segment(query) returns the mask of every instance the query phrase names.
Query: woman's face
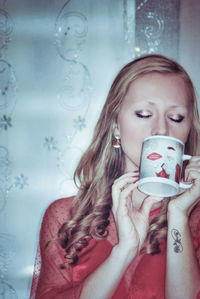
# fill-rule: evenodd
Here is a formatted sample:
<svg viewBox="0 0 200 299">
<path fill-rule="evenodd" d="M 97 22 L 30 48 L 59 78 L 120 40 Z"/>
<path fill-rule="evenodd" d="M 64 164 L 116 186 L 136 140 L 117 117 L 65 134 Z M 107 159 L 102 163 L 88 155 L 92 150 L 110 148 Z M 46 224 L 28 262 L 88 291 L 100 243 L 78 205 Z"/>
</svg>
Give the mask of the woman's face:
<svg viewBox="0 0 200 299">
<path fill-rule="evenodd" d="M 154 135 L 164 135 L 177 138 L 186 143 L 191 126 L 191 108 L 187 94 L 187 87 L 182 78 L 172 74 L 161 74 L 153 72 L 142 76 L 134 81 L 130 86 L 121 106 L 118 118 L 117 128 L 115 130 L 115 134 L 119 134 L 121 139 L 121 145 L 125 155 L 126 171 L 131 171 L 138 167 L 139 167 L 141 150 L 144 138 Z"/>
</svg>

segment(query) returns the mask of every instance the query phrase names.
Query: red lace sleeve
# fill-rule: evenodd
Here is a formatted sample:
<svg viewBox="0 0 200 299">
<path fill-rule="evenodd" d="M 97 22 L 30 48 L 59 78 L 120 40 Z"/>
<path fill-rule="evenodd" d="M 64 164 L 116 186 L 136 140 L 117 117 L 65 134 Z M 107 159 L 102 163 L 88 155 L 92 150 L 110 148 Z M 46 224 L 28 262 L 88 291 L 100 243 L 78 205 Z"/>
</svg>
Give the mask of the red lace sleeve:
<svg viewBox="0 0 200 299">
<path fill-rule="evenodd" d="M 72 198 L 67 199 L 60 199 L 51 204 L 46 211 L 43 219 L 40 234 L 40 244 L 41 266 L 36 290 L 32 292 L 31 299 L 67 299 L 65 298 L 75 299 L 79 298 L 85 278 L 92 272 L 107 258 L 113 246 L 107 240 L 99 241 L 91 240 L 88 246 L 83 250 L 81 252 L 78 264 L 73 267 L 67 266 L 63 270 L 60 266 L 66 263 L 65 252 L 58 243 L 59 242 L 53 241 L 56 239 L 58 230 L 63 223 L 69 221 L 69 209 L 71 204 Z M 49 242 L 48 246 L 45 245 Z"/>
<path fill-rule="evenodd" d="M 64 257 L 65 253 L 64 251 L 56 241 L 54 241 L 57 237 L 58 230 L 63 223 L 69 221 L 69 209 L 73 198 L 64 198 L 66 199 L 61 199 L 54 202 L 49 206 L 44 215 L 40 232 L 40 241 L 39 239 L 41 262 L 41 267 L 35 295 L 35 299 L 44 299 L 59 298 L 57 299 L 67 298 L 67 292 L 72 286 L 71 268 L 61 270 L 61 265 L 65 263 L 66 261 Z M 70 293 L 70 298 L 74 298 L 73 297 Z M 79 292 L 78 287 L 77 288 L 77 292 Z"/>
<path fill-rule="evenodd" d="M 190 218 L 190 226 L 193 238 L 193 241 L 196 252 L 197 258 L 199 262 L 199 266 L 200 264 L 200 202 L 195 208 Z"/>
<path fill-rule="evenodd" d="M 195 208 L 190 218 L 190 226 L 193 238 L 193 241 L 196 252 L 197 260 L 198 258 L 199 265 L 200 267 L 200 203 L 198 203 L 198 204 Z M 200 299 L 200 290 L 196 298 L 196 299 Z"/>
</svg>

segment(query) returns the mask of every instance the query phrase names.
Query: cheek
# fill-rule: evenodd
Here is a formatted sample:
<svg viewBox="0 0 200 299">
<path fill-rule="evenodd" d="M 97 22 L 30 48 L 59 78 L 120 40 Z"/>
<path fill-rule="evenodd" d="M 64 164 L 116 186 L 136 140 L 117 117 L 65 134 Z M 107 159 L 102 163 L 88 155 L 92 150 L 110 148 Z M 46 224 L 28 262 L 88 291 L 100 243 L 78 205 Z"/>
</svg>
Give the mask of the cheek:
<svg viewBox="0 0 200 299">
<path fill-rule="evenodd" d="M 189 132 L 187 134 L 186 131 L 184 135 L 184 132 L 181 137 L 178 139 L 181 139 L 185 145 L 185 143 L 186 143 L 188 138 Z"/>
<path fill-rule="evenodd" d="M 144 136 L 144 131 L 140 131 L 139 132 L 138 127 L 132 128 L 127 128 L 124 131 L 125 127 L 121 127 L 120 133 L 121 137 L 121 145 L 124 152 L 126 156 L 128 156 L 133 162 L 137 164 L 140 162 L 140 158 L 142 146 L 143 141 L 146 136 Z"/>
<path fill-rule="evenodd" d="M 177 133 L 178 136 L 176 137 L 181 140 L 182 140 L 183 143 L 186 143 L 188 138 L 189 133 L 191 128 L 191 122 L 187 122 L 189 123 L 187 124 L 182 128 L 179 129 Z"/>
<path fill-rule="evenodd" d="M 128 145 L 128 144 L 132 144 L 136 146 L 138 146 L 143 140 L 143 135 L 141 130 L 139 130 L 138 126 L 135 125 L 131 125 L 127 123 L 120 126 L 120 128 L 121 142 Z"/>
</svg>

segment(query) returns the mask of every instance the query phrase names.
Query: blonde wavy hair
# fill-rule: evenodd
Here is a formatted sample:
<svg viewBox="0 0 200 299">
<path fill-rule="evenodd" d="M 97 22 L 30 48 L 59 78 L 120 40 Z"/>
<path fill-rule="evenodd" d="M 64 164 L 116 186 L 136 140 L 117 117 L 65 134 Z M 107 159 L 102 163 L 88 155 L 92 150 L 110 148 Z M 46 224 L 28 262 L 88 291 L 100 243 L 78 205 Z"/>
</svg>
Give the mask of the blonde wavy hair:
<svg viewBox="0 0 200 299">
<path fill-rule="evenodd" d="M 87 246 L 90 239 L 100 240 L 106 237 L 108 233 L 109 217 L 111 211 L 112 205 L 111 187 L 115 179 L 122 175 L 125 170 L 125 163 L 123 149 L 113 149 L 114 135 L 113 135 L 121 105 L 131 83 L 139 77 L 152 72 L 157 72 L 163 74 L 174 74 L 182 78 L 187 86 L 188 98 L 192 106 L 192 125 L 185 148 L 186 154 L 196 155 L 200 154 L 200 124 L 194 86 L 189 76 L 182 66 L 176 62 L 162 55 L 153 54 L 140 57 L 124 66 L 114 80 L 109 92 L 105 103 L 95 129 L 92 141 L 85 153 L 82 157 L 74 174 L 75 183 L 79 186 L 79 191 L 74 200 L 70 210 L 71 220 L 67 223 L 63 224 L 58 233 L 58 237 L 62 246 L 66 251 L 66 257 L 69 264 L 75 264 L 78 260 L 78 254 L 83 248 Z M 155 254 L 160 252 L 159 246 L 162 239 L 166 239 L 167 223 L 167 219 L 166 214 L 168 201 L 165 201 L 159 215 L 155 217 L 150 225 L 145 248 L 143 248 L 143 252 Z"/>
</svg>

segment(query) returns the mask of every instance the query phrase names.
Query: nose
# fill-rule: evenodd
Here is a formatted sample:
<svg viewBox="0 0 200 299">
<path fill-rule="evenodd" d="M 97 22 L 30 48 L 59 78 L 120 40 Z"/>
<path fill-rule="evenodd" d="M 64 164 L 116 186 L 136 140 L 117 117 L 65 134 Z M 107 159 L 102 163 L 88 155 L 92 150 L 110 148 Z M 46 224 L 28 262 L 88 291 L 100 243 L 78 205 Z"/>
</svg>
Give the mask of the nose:
<svg viewBox="0 0 200 299">
<path fill-rule="evenodd" d="M 151 135 L 161 135 L 168 136 L 169 132 L 168 131 L 168 123 L 166 119 L 164 118 L 166 117 L 159 117 L 157 118 L 156 118 L 152 127 L 151 131 Z"/>
</svg>

